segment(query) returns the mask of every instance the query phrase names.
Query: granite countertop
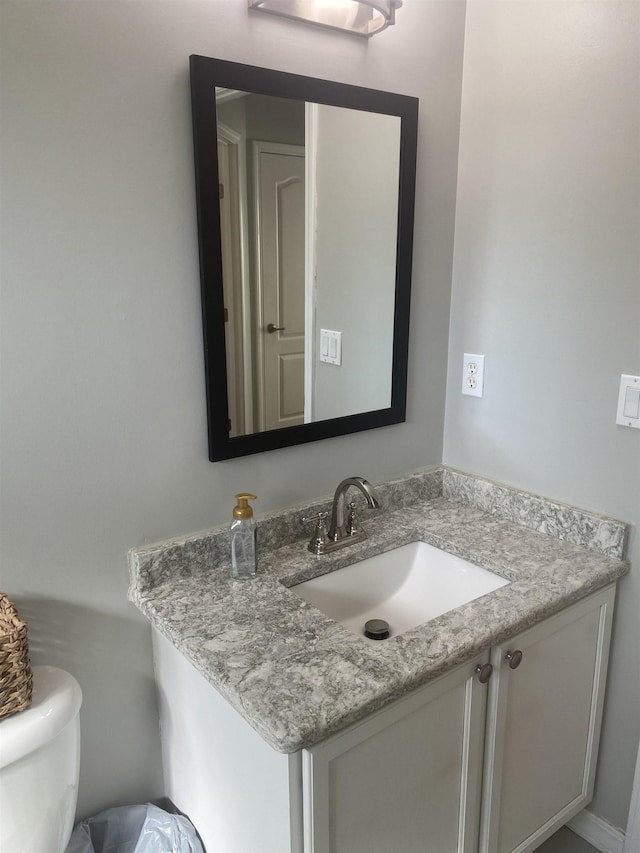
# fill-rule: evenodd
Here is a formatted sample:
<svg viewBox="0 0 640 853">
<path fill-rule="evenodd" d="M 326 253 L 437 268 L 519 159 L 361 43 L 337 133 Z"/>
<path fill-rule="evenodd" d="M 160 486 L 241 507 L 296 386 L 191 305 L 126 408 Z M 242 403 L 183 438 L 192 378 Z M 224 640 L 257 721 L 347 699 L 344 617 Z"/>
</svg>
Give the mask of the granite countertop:
<svg viewBox="0 0 640 853">
<path fill-rule="evenodd" d="M 628 527 L 621 522 L 551 502 L 467 475 L 440 469 L 381 486 L 388 508 L 363 519 L 369 538 L 332 554 L 318 557 L 305 550 L 308 539 L 297 525 L 301 509 L 271 515 L 258 526 L 259 565 L 257 578 L 239 583 L 229 578 L 228 533 L 221 528 L 208 534 L 131 551 L 131 600 L 277 752 L 293 752 L 313 745 L 446 671 L 621 577 L 629 568 L 623 556 Z M 287 588 L 307 579 L 418 539 L 427 542 L 504 576 L 511 583 L 403 634 L 378 643 L 356 636 L 312 607 Z M 303 508 L 307 512 L 326 506 L 326 502 Z"/>
</svg>

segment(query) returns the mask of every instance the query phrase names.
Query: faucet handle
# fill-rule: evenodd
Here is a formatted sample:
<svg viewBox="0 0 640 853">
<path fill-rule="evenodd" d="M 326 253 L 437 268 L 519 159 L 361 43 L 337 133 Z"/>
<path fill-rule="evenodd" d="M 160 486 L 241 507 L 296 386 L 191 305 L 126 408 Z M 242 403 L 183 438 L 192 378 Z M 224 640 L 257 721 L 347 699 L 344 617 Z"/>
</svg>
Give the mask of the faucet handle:
<svg viewBox="0 0 640 853">
<path fill-rule="evenodd" d="M 322 511 L 310 516 L 302 517 L 302 521 L 306 523 L 312 521 L 324 521 L 328 516 L 328 511 Z"/>
<path fill-rule="evenodd" d="M 328 512 L 319 512 L 311 516 L 301 518 L 303 522 L 317 521 L 314 533 L 311 538 L 308 545 L 308 550 L 317 555 L 322 554 L 328 541 L 326 526 L 325 521 L 328 516 Z"/>
<path fill-rule="evenodd" d="M 348 504 L 348 518 L 346 528 L 347 535 L 354 536 L 360 533 L 361 529 L 356 515 L 358 504 L 364 504 L 364 501 L 356 501 Z"/>
</svg>

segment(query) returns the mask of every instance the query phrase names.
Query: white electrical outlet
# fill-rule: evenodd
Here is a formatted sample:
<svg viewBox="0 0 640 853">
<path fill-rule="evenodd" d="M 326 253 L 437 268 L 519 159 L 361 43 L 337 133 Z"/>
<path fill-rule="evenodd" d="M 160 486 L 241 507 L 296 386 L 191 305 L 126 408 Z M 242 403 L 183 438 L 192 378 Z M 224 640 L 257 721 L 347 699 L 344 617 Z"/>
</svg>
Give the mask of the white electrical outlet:
<svg viewBox="0 0 640 853">
<path fill-rule="evenodd" d="M 483 396 L 484 375 L 484 355 L 472 354 L 465 353 L 463 361 L 462 393 L 466 395 L 481 397 Z"/>
</svg>

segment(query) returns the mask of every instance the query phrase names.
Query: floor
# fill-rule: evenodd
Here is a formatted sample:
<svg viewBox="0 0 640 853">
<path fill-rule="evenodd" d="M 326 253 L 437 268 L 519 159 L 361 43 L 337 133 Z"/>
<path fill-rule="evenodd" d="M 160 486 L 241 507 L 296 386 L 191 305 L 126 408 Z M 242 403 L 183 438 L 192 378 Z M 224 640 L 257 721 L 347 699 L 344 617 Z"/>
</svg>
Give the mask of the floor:
<svg viewBox="0 0 640 853">
<path fill-rule="evenodd" d="M 536 853 L 597 853 L 596 849 L 566 827 L 563 827 L 544 843 L 541 847 L 537 848 Z"/>
</svg>

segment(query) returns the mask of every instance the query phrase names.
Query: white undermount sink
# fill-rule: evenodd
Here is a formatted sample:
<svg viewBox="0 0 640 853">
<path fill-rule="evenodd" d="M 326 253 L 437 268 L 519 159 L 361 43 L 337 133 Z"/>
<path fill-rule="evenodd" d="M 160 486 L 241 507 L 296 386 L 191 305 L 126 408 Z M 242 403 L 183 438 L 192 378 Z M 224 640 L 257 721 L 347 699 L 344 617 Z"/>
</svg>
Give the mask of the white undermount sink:
<svg viewBox="0 0 640 853">
<path fill-rule="evenodd" d="M 363 636 L 365 623 L 372 619 L 381 619 L 389 623 L 389 636 L 396 636 L 498 588 L 507 584 L 507 580 L 487 570 L 423 542 L 417 541 L 299 584 L 290 589 L 313 606 L 354 633 Z"/>
</svg>

